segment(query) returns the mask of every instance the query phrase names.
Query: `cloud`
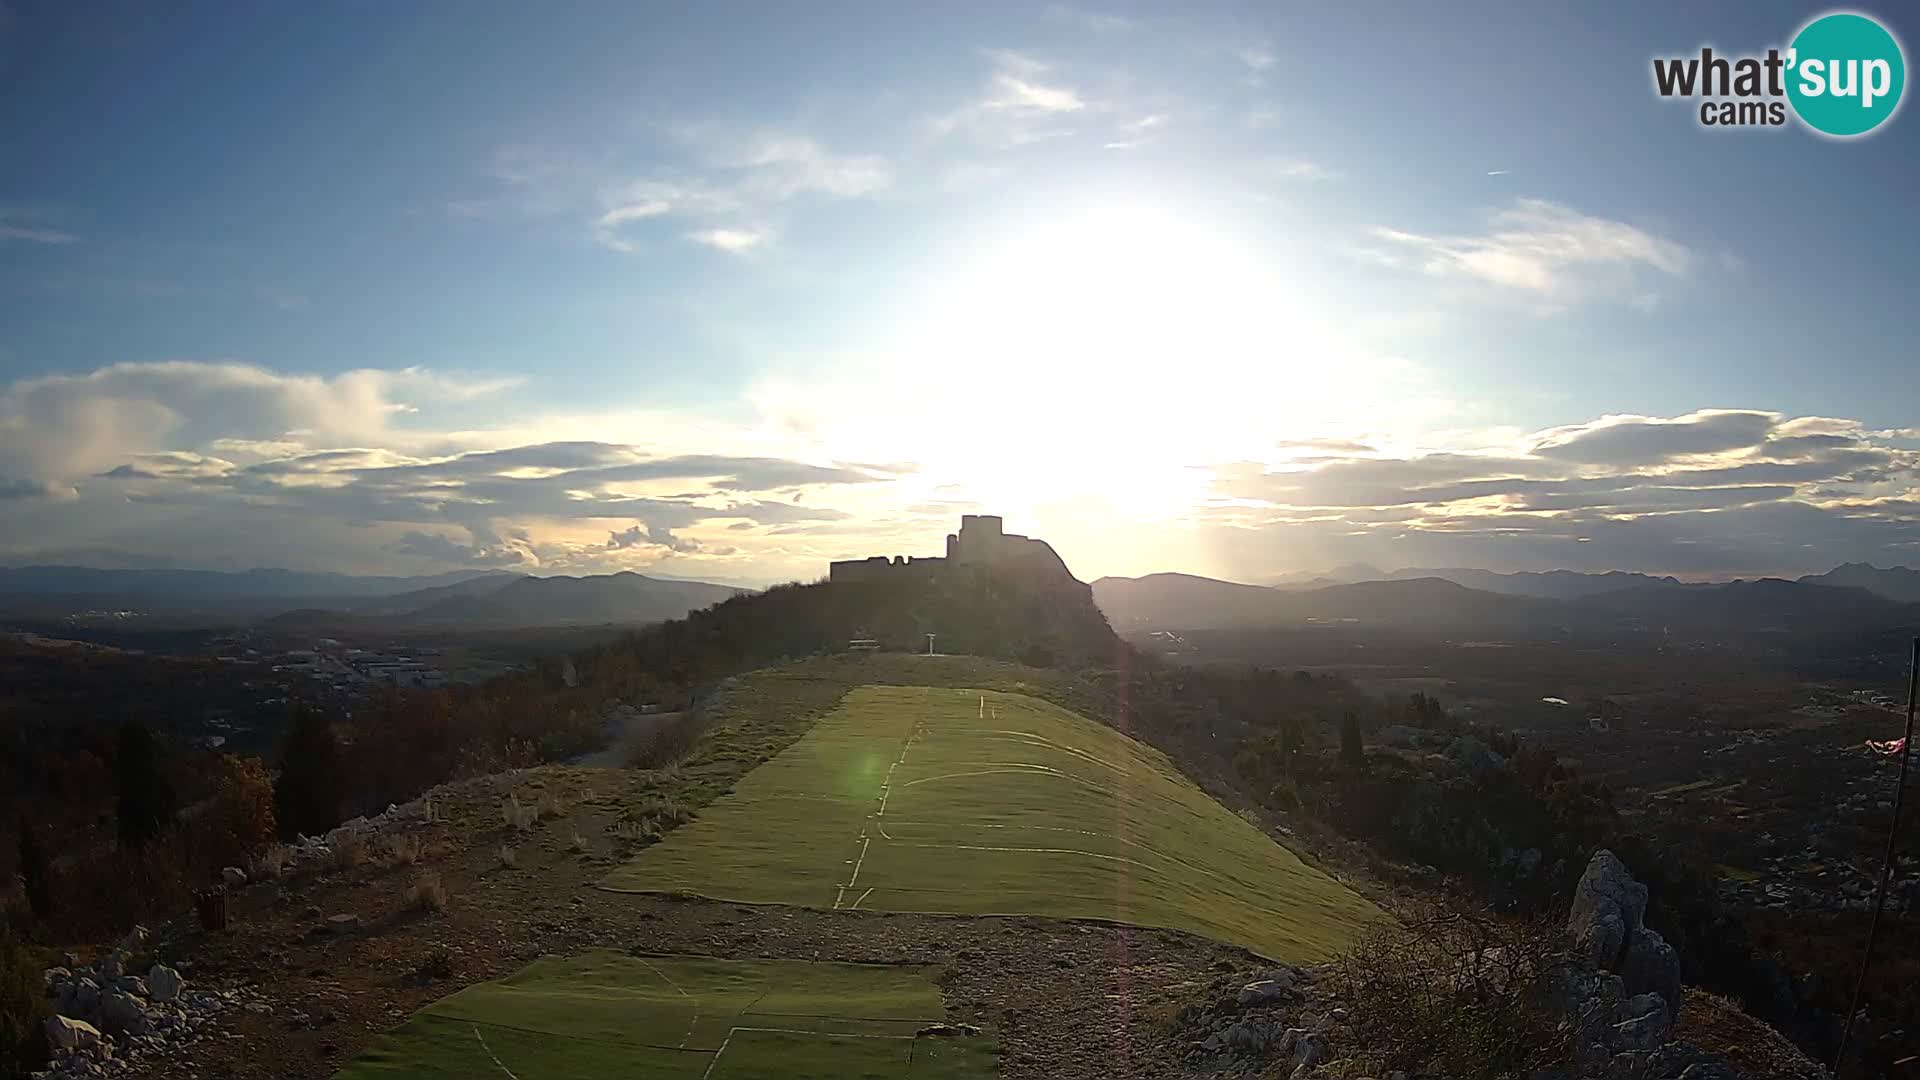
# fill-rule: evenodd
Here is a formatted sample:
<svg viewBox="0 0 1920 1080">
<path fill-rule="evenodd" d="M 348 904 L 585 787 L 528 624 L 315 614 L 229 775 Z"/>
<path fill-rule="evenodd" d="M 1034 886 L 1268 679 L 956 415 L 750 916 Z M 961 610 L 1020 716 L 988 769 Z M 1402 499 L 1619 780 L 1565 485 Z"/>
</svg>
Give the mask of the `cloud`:
<svg viewBox="0 0 1920 1080">
<path fill-rule="evenodd" d="M 53 229 L 12 223 L 4 218 L 0 218 L 0 241 L 19 241 L 50 246 L 61 246 L 77 243 L 79 238 L 73 234 Z"/>
<path fill-rule="evenodd" d="M 1265 537 L 1279 546 L 1326 551 L 1321 566 L 1362 558 L 1413 566 L 1471 565 L 1498 568 L 1625 568 L 1694 573 L 1806 572 L 1845 558 L 1888 557 L 1887 549 L 1920 548 L 1920 452 L 1893 445 L 1852 421 L 1711 408 L 1677 417 L 1614 416 L 1522 436 L 1507 446 L 1394 454 L 1332 447 L 1317 457 L 1267 464 L 1248 462 L 1215 469 L 1213 506 L 1203 515 L 1218 526 Z M 1565 546 L 1581 543 L 1576 557 Z"/>
<path fill-rule="evenodd" d="M 746 229 L 715 228 L 688 233 L 687 238 L 695 243 L 732 254 L 745 254 L 762 246 L 767 238 L 763 233 Z"/>
<path fill-rule="evenodd" d="M 83 375 L 52 375 L 16 381 L 0 392 L 0 478 L 38 483 L 72 483 L 157 451 L 202 447 L 212 439 L 283 439 L 291 435 L 304 447 L 319 442 L 410 441 L 394 422 L 414 409 L 408 400 L 470 401 L 510 386 L 505 380 L 461 380 L 418 369 L 349 371 L 329 377 L 284 374 L 247 364 L 167 361 L 111 365 Z"/>
<path fill-rule="evenodd" d="M 478 171 L 492 190 L 447 201 L 447 210 L 459 217 L 500 221 L 580 218 L 593 243 L 623 253 L 644 250 L 648 225 L 661 225 L 665 236 L 722 229 L 742 233 L 739 220 L 764 221 L 790 205 L 808 199 L 846 200 L 873 197 L 893 187 L 894 173 L 890 161 L 880 154 L 842 151 L 804 132 L 771 128 L 744 131 L 722 125 L 689 123 L 657 127 L 654 138 L 636 147 L 630 140 L 566 144 L 514 143 L 498 148 Z"/>
<path fill-rule="evenodd" d="M 1522 199 L 1490 216 L 1487 231 L 1478 234 L 1432 235 L 1384 227 L 1372 229 L 1372 236 L 1390 247 L 1376 254 L 1385 262 L 1410 265 L 1432 276 L 1464 279 L 1506 291 L 1562 302 L 1609 294 L 1645 301 L 1650 295 L 1647 280 L 1685 278 L 1695 262 L 1694 254 L 1677 242 L 1629 224 L 1586 215 L 1565 206 L 1541 199 Z"/>
<path fill-rule="evenodd" d="M 703 548 L 698 542 L 674 536 L 670 529 L 641 523 L 636 523 L 624 531 L 610 532 L 606 547 L 613 550 L 620 550 L 641 547 L 654 547 L 681 554 L 690 554 L 700 552 Z"/>
<path fill-rule="evenodd" d="M 1080 114 L 1094 111 L 1094 107 L 1080 90 L 1064 81 L 1052 65 L 1016 51 L 988 51 L 991 68 L 981 95 L 935 118 L 930 126 L 936 138 L 959 134 L 995 148 L 1019 147 L 1069 134 L 1072 129 L 1060 126 Z M 1130 141 L 1122 138 L 1115 143 L 1123 146 Z"/>
<path fill-rule="evenodd" d="M 1707 410 L 1668 420 L 1630 415 L 1608 416 L 1587 424 L 1550 430 L 1533 450 L 1541 456 L 1583 464 L 1624 465 L 1655 463 L 1686 455 L 1712 454 L 1761 446 L 1781 420 L 1776 414 L 1748 411 Z"/>
</svg>

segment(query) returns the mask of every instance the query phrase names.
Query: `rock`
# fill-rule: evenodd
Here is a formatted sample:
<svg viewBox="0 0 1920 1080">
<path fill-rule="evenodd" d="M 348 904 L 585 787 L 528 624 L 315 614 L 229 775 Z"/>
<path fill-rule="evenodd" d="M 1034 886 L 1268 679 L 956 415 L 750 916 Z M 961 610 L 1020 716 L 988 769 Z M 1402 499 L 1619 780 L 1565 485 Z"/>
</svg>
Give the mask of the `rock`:
<svg viewBox="0 0 1920 1080">
<path fill-rule="evenodd" d="M 1646 1080 L 1648 1054 L 1640 1051 L 1627 1051 L 1615 1055 L 1609 1063 L 1605 1075 L 1605 1080 Z"/>
<path fill-rule="evenodd" d="M 1218 1033 L 1220 1045 L 1224 1048 L 1255 1056 L 1263 1055 L 1276 1049 L 1276 1045 L 1286 1039 L 1286 1033 L 1277 1024 L 1263 1018 L 1254 1017 L 1236 1021 Z"/>
<path fill-rule="evenodd" d="M 1291 980 L 1285 981 L 1277 979 L 1262 979 L 1245 985 L 1236 995 L 1235 1004 L 1241 1008 L 1258 1007 L 1283 1002 L 1293 995 Z"/>
<path fill-rule="evenodd" d="M 127 992 L 115 990 L 105 993 L 101 1000 L 102 1025 L 107 1031 L 117 1034 L 143 1035 L 151 1028 L 146 1013 L 140 1001 Z"/>
<path fill-rule="evenodd" d="M 981 1033 L 981 1029 L 974 1025 L 961 1023 L 936 1023 L 920 1029 L 915 1033 L 919 1036 L 944 1037 L 968 1037 L 977 1036 Z"/>
<path fill-rule="evenodd" d="M 1328 1055 L 1328 1044 L 1324 1037 L 1316 1033 L 1300 1031 L 1293 1044 L 1293 1060 L 1296 1075 L 1302 1071 L 1311 1069 L 1327 1059 Z"/>
<path fill-rule="evenodd" d="M 116 984 L 118 989 L 137 997 L 148 997 L 150 992 L 148 985 L 142 977 L 135 975 L 127 975 L 118 980 Z"/>
<path fill-rule="evenodd" d="M 223 885 L 231 890 L 242 888 L 247 884 L 248 879 L 245 871 L 238 867 L 230 866 L 222 869 L 221 874 Z"/>
<path fill-rule="evenodd" d="M 1679 1075 L 1678 1080 L 1744 1080 L 1742 1074 L 1724 1061 L 1713 1060 L 1697 1063 L 1690 1066 Z"/>
<path fill-rule="evenodd" d="M 82 976 L 68 984 L 66 992 L 62 994 L 59 1004 L 59 1011 L 72 1016 L 85 1017 L 94 1014 L 98 1009 L 101 992 L 99 984 L 90 977 Z"/>
<path fill-rule="evenodd" d="M 1349 1017 L 1349 1010 L 1343 1007 L 1335 1007 L 1328 1014 L 1331 1020 L 1337 1023 L 1345 1022 Z"/>
<path fill-rule="evenodd" d="M 124 975 L 126 956 L 122 951 L 115 949 L 104 953 L 96 963 L 94 967 L 97 974 L 104 983 L 111 984 Z"/>
<path fill-rule="evenodd" d="M 134 952 L 145 945 L 149 937 L 149 930 L 142 925 L 135 925 L 122 939 L 119 944 L 119 949 L 124 952 Z"/>
<path fill-rule="evenodd" d="M 1595 853 L 1577 884 L 1566 928 L 1587 957 L 1596 965 L 1609 970 L 1616 969 L 1629 932 L 1643 928 L 1648 896 L 1646 887 L 1633 879 L 1624 864 L 1608 850 L 1602 849 Z"/>
<path fill-rule="evenodd" d="M 1655 931 L 1642 928 L 1628 931 L 1625 950 L 1618 969 L 1629 994 L 1658 994 L 1666 1004 L 1669 1020 L 1675 1020 L 1681 998 L 1681 974 L 1678 953 Z"/>
<path fill-rule="evenodd" d="M 1607 1037 L 1608 1046 L 1615 1051 L 1651 1051 L 1665 1039 L 1672 1026 L 1667 1007 L 1657 994 L 1642 994 L 1631 999 L 1621 1007 L 1628 1017 L 1614 1024 Z"/>
<path fill-rule="evenodd" d="M 57 996 L 61 987 L 71 981 L 72 975 L 70 969 L 62 966 L 47 967 L 43 972 L 43 985 L 50 997 Z"/>
<path fill-rule="evenodd" d="M 57 1051 L 82 1051 L 102 1045 L 103 1034 L 91 1024 L 62 1015 L 54 1015 L 47 1018 L 44 1026 L 48 1044 Z"/>
<path fill-rule="evenodd" d="M 184 986 L 184 980 L 176 969 L 156 963 L 150 970 L 146 978 L 152 1000 L 156 1002 L 171 1002 L 177 998 Z"/>
<path fill-rule="evenodd" d="M 343 913 L 329 916 L 326 921 L 328 930 L 337 933 L 346 933 L 358 929 L 361 921 L 356 913 Z"/>
</svg>

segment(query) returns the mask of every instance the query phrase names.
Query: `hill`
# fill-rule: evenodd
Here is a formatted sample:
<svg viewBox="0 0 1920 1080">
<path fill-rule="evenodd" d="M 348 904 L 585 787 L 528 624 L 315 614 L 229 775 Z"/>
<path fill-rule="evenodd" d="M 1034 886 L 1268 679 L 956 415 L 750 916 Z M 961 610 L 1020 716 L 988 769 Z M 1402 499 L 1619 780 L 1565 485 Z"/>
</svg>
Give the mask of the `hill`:
<svg viewBox="0 0 1920 1080">
<path fill-rule="evenodd" d="M 538 577 L 519 575 L 495 576 L 394 595 L 343 609 L 309 608 L 285 613 L 269 621 L 278 628 L 327 628 L 360 630 L 501 630 L 575 626 L 642 625 L 684 617 L 690 612 L 742 594 L 746 590 L 702 582 L 655 578 L 630 571 L 607 575 Z"/>
<path fill-rule="evenodd" d="M 1180 574 L 1159 574 L 1137 579 L 1103 578 L 1094 584 L 1094 596 L 1113 622 L 1131 631 L 1154 629 L 1218 629 L 1347 624 L 1420 629 L 1448 633 L 1475 633 L 1553 628 L 1568 617 L 1547 602 L 1477 590 L 1438 578 L 1373 581 L 1292 590 L 1260 587 Z"/>
<path fill-rule="evenodd" d="M 48 565 L 0 568 L 0 608 L 42 610 L 57 606 L 139 608 L 236 614 L 269 614 L 302 607 L 346 606 L 355 602 L 465 583 L 509 580 L 517 575 L 497 570 L 466 570 L 421 577 L 359 576 L 265 568 L 239 572 L 163 569 L 117 569 Z"/>
<path fill-rule="evenodd" d="M 1027 695 L 914 686 L 865 686 L 857 689 L 790 748 L 747 776 L 696 820 L 612 875 L 606 884 L 617 891 L 695 893 L 716 899 L 862 910 L 1090 918 L 1185 930 L 1244 946 L 1275 960 L 1314 961 L 1330 958 L 1383 918 L 1377 909 L 1205 795 L 1166 756 L 1106 726 Z M 856 770 L 855 763 L 879 761 L 888 766 Z"/>
<path fill-rule="evenodd" d="M 1827 586 L 1860 588 L 1891 600 L 1908 603 L 1920 602 L 1920 572 L 1904 566 L 1897 566 L 1883 569 L 1862 563 L 1846 563 L 1824 574 L 1803 576 L 1797 580 L 1803 584 Z"/>
</svg>

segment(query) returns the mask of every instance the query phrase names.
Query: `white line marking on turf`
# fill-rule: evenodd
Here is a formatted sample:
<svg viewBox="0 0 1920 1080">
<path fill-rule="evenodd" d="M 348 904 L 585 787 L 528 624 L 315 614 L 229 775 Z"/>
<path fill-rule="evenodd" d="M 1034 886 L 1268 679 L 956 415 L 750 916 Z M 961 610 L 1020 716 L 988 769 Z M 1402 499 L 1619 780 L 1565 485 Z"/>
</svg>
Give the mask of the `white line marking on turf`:
<svg viewBox="0 0 1920 1080">
<path fill-rule="evenodd" d="M 850 910 L 858 910 L 866 898 L 874 891 L 874 887 L 869 887 L 856 900 Z"/>
<path fill-rule="evenodd" d="M 735 1026 L 731 1028 L 712 1058 L 702 1076 L 702 1080 L 709 1078 L 718 1061 L 730 1044 L 733 1033 L 744 1032 L 777 1033 L 816 1036 L 827 1036 L 916 1041 L 917 1035 L 894 1035 L 764 1027 Z"/>
<path fill-rule="evenodd" d="M 479 1027 L 475 1024 L 470 1026 L 476 1038 L 493 1063 L 508 1077 L 512 1080 L 519 1080 L 516 1074 L 501 1062 L 499 1058 L 493 1052 L 480 1031 Z"/>
<path fill-rule="evenodd" d="M 895 762 L 890 765 L 880 790 L 880 801 L 877 810 L 868 819 L 884 839 L 893 839 L 886 832 L 882 822 L 887 802 L 890 797 L 893 776 L 899 765 L 903 763 L 913 743 L 918 737 L 924 725 L 924 719 L 916 723 L 905 741 Z M 871 842 L 867 824 L 863 823 L 858 839 L 862 846 L 858 859 L 852 860 L 854 868 L 847 882 L 838 887 L 834 903 L 834 909 L 840 909 L 847 891 L 855 885 Z"/>
<path fill-rule="evenodd" d="M 679 1047 L 684 1049 L 690 1041 L 699 1020 L 699 1008 L 698 999 L 686 991 L 667 975 L 643 957 L 636 957 L 642 965 L 646 967 L 692 1003 L 693 1013 L 686 1035 Z"/>
</svg>

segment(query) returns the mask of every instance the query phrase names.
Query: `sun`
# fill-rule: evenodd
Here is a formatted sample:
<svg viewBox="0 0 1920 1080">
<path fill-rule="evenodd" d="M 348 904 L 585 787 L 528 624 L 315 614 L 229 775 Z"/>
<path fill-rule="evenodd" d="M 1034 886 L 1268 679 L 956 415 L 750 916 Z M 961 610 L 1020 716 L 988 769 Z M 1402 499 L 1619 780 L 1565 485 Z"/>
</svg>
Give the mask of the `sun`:
<svg viewBox="0 0 1920 1080">
<path fill-rule="evenodd" d="M 1233 454 L 1257 435 L 1247 405 L 1285 364 L 1272 317 L 1286 306 L 1286 284 L 1270 264 L 1213 221 L 1142 201 L 1079 208 L 1003 231 L 940 282 L 915 335 L 917 350 L 934 356 L 926 391 L 948 421 L 919 431 L 919 459 L 983 501 L 1016 512 L 1069 503 L 1105 505 L 1139 520 L 1178 515 L 1206 497 L 1205 464 Z"/>
</svg>

